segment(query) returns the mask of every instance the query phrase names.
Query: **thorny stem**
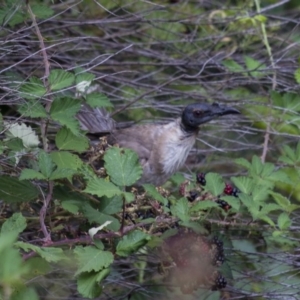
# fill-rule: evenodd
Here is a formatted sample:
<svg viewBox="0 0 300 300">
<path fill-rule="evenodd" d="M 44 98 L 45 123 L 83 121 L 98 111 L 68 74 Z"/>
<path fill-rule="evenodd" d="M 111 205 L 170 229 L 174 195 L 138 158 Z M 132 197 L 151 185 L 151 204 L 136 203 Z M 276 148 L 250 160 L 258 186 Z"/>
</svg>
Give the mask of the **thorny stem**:
<svg viewBox="0 0 300 300">
<path fill-rule="evenodd" d="M 47 211 L 48 206 L 52 198 L 54 184 L 53 181 L 49 181 L 48 186 L 48 193 L 45 198 L 44 196 L 44 201 L 43 206 L 40 211 L 40 222 L 41 228 L 45 238 L 44 239 L 45 245 L 52 244 L 50 233 L 49 233 L 45 224 L 45 219 Z"/>
<path fill-rule="evenodd" d="M 27 0 L 27 9 L 31 18 L 34 27 L 40 44 L 41 50 L 43 57 L 45 71 L 43 80 L 47 93 L 49 90 L 49 86 L 48 79 L 50 72 L 50 66 L 43 37 L 38 26 L 35 16 Z M 54 183 L 50 181 L 48 183 L 48 193 L 44 199 L 44 203 L 42 208 L 40 211 L 40 223 L 41 227 L 44 237 L 45 244 L 51 243 L 51 237 L 49 233 L 45 224 L 45 218 L 47 213 L 47 209 L 50 202 L 52 198 Z M 41 133 L 43 144 L 43 149 L 48 152 L 47 133 L 47 128 L 48 120 L 41 120 Z M 52 101 L 47 101 L 45 109 L 48 113 L 50 110 Z"/>
<path fill-rule="evenodd" d="M 272 53 L 272 50 L 269 43 L 265 24 L 261 22 L 261 28 L 263 40 L 265 46 L 272 66 L 273 71 L 272 84 L 272 90 L 276 89 L 277 82 L 276 84 L 277 74 L 275 69 L 275 65 Z M 270 114 L 268 119 L 267 120 L 267 125 L 265 134 L 264 138 L 263 151 L 261 156 L 261 160 L 264 164 L 266 157 L 268 150 L 268 146 L 270 138 L 270 126 L 272 110 L 270 107 Z M 256 7 L 257 13 L 261 12 L 260 4 L 260 0 L 254 0 Z M 271 102 L 271 100 L 269 97 L 269 102 Z"/>
</svg>

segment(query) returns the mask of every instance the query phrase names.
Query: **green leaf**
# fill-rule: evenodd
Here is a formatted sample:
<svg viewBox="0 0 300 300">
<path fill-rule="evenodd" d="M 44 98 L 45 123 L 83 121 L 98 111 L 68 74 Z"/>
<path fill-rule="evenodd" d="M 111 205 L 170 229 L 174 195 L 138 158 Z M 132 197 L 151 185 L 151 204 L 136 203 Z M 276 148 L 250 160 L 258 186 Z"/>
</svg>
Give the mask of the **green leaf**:
<svg viewBox="0 0 300 300">
<path fill-rule="evenodd" d="M 300 84 L 300 68 L 299 68 L 295 70 L 294 75 L 295 79 L 298 84 Z"/>
<path fill-rule="evenodd" d="M 70 169 L 63 169 L 59 168 L 55 170 L 54 170 L 50 177 L 49 176 L 49 180 L 54 180 L 63 179 L 65 178 L 71 180 L 72 176 L 77 173 L 75 172 L 77 171 Z"/>
<path fill-rule="evenodd" d="M 28 169 L 26 168 L 22 170 L 20 175 L 19 180 L 43 180 L 47 179 L 43 174 L 39 172 L 32 169 Z"/>
<path fill-rule="evenodd" d="M 109 269 L 105 269 L 97 273 L 93 272 L 85 273 L 80 274 L 77 279 L 78 292 L 83 296 L 89 298 L 94 299 L 101 295 L 102 289 L 100 282 L 102 281 L 109 275 L 110 271 Z"/>
<path fill-rule="evenodd" d="M 39 300 L 39 298 L 34 288 L 27 287 L 23 287 L 19 289 L 14 289 L 14 291 L 10 298 L 8 299 L 13 300 L 18 300 L 22 299 L 23 300 Z"/>
<path fill-rule="evenodd" d="M 108 108 L 113 107 L 112 103 L 110 101 L 104 94 L 100 93 L 91 93 L 87 95 L 86 96 L 86 100 L 87 104 L 93 108 L 99 107 L 103 107 Z"/>
<path fill-rule="evenodd" d="M 34 148 L 38 147 L 39 143 L 39 139 L 35 132 L 31 127 L 26 125 L 27 124 L 21 123 L 22 124 L 15 123 L 9 124 L 9 122 L 5 123 L 6 133 L 5 131 L 6 136 L 8 139 L 15 138 L 20 138 L 22 141 L 25 148 Z"/>
<path fill-rule="evenodd" d="M 245 159 L 243 158 L 238 158 L 240 159 L 235 159 L 235 163 L 239 164 L 239 165 L 243 166 L 247 169 L 249 169 L 247 170 L 251 169 L 251 163 Z"/>
<path fill-rule="evenodd" d="M 26 147 L 23 145 L 23 141 L 19 138 L 18 137 L 16 138 L 12 138 L 5 142 L 5 146 L 9 148 L 11 150 L 16 151 L 20 151 L 24 149 Z"/>
<path fill-rule="evenodd" d="M 112 183 L 101 178 L 93 178 L 88 181 L 87 186 L 84 192 L 96 195 L 99 197 L 106 196 L 110 198 L 116 195 L 120 195 L 122 192 L 117 186 Z"/>
<path fill-rule="evenodd" d="M 246 56 L 244 57 L 245 63 L 250 74 L 252 76 L 256 78 L 260 78 L 264 76 L 265 76 L 264 70 L 266 70 L 266 65 L 248 56 Z"/>
<path fill-rule="evenodd" d="M 139 159 L 137 154 L 133 151 L 129 149 L 125 149 L 114 147 L 110 147 L 106 152 L 104 156 L 105 166 L 107 173 L 110 177 L 111 181 L 120 186 L 129 186 L 133 184 L 141 177 L 143 170 L 139 163 Z"/>
<path fill-rule="evenodd" d="M 144 184 L 143 186 L 147 194 L 164 205 L 166 205 L 168 204 L 168 200 L 160 194 L 154 186 L 150 184 Z"/>
<path fill-rule="evenodd" d="M 65 127 L 64 127 L 60 129 L 56 135 L 55 140 L 56 146 L 61 150 L 70 150 L 80 152 L 86 151 L 87 150 L 89 146 L 89 142 L 88 138 L 82 135 L 78 136 L 74 134 L 71 130 Z"/>
<path fill-rule="evenodd" d="M 69 169 L 78 170 L 83 164 L 82 160 L 80 159 L 78 155 L 65 151 L 53 151 L 55 152 L 51 152 L 50 155 L 53 161 L 57 166 L 58 168 L 63 169 Z"/>
<path fill-rule="evenodd" d="M 222 178 L 219 174 L 215 173 L 207 173 L 205 177 L 206 182 L 205 189 L 209 190 L 214 196 L 216 196 L 220 195 L 223 191 L 225 187 L 225 183 L 224 183 Z"/>
<path fill-rule="evenodd" d="M 178 200 L 177 200 L 175 204 L 171 206 L 171 211 L 172 215 L 177 217 L 181 220 L 184 221 L 188 221 L 190 217 L 189 214 L 189 204 L 187 199 L 186 198 L 182 198 Z"/>
<path fill-rule="evenodd" d="M 82 82 L 90 82 L 90 83 L 94 80 L 95 76 L 94 74 L 86 72 L 78 74 L 76 76 L 76 81 L 75 79 L 76 85 L 77 85 L 81 83 Z"/>
<path fill-rule="evenodd" d="M 49 7 L 40 3 L 39 4 L 35 4 L 31 5 L 31 7 L 32 11 L 37 18 L 46 19 L 50 17 L 54 14 L 54 10 L 53 10 Z"/>
<path fill-rule="evenodd" d="M 240 176 L 242 177 L 232 177 L 230 178 L 231 180 L 234 184 L 240 191 L 244 193 L 249 194 L 252 192 L 255 185 L 253 179 L 252 179 L 248 177 Z"/>
<path fill-rule="evenodd" d="M 48 80 L 49 80 L 50 88 L 53 91 L 60 90 L 70 86 L 74 83 L 75 78 L 74 74 L 71 73 L 63 70 L 57 69 L 51 71 Z"/>
<path fill-rule="evenodd" d="M 118 231 L 119 230 L 121 226 L 119 220 L 114 217 L 111 216 L 103 213 L 95 209 L 88 204 L 85 204 L 82 210 L 84 216 L 87 218 L 90 223 L 96 223 L 101 225 L 105 223 L 107 221 L 111 221 L 111 223 L 105 227 L 108 228 L 110 230 L 114 231 Z"/>
<path fill-rule="evenodd" d="M 260 175 L 263 169 L 263 164 L 258 156 L 254 155 L 252 158 L 252 165 L 250 170 L 252 174 L 256 175 Z"/>
<path fill-rule="evenodd" d="M 44 151 L 41 150 L 39 154 L 38 160 L 39 166 L 41 172 L 46 178 L 50 178 L 51 175 L 53 171 L 55 166 L 49 154 Z"/>
<path fill-rule="evenodd" d="M 70 130 L 71 130 L 74 135 L 79 135 L 80 133 L 79 126 L 79 122 L 75 117 L 75 116 L 80 109 L 81 105 L 81 103 L 79 100 L 67 97 L 63 97 L 61 98 L 56 98 L 53 102 L 51 106 L 50 113 L 52 119 L 58 122 L 62 125 L 64 125 Z"/>
<path fill-rule="evenodd" d="M 257 202 L 266 200 L 267 199 L 269 194 L 269 190 L 268 186 L 256 185 L 255 185 L 253 189 L 252 194 L 253 201 Z"/>
<path fill-rule="evenodd" d="M 76 276 L 84 272 L 88 272 L 93 271 L 97 272 L 101 270 L 110 266 L 114 260 L 114 257 L 112 253 L 107 251 L 100 250 L 97 248 L 90 246 L 84 247 L 80 246 L 76 246 L 78 247 L 75 247 L 74 252 L 76 255 L 78 262 L 78 268 L 75 274 L 75 276 Z"/>
<path fill-rule="evenodd" d="M 192 206 L 190 210 L 192 212 L 196 212 L 209 209 L 214 207 L 218 207 L 218 204 L 213 201 L 207 200 L 202 200 L 204 201 L 199 201 L 195 203 L 196 204 Z"/>
<path fill-rule="evenodd" d="M 36 77 L 31 77 L 33 78 L 30 78 L 29 82 L 22 84 L 20 88 L 20 96 L 26 99 L 35 99 L 40 98 L 46 94 L 46 89 L 42 81 Z"/>
<path fill-rule="evenodd" d="M 17 242 L 16 241 L 15 246 L 21 248 L 26 252 L 33 251 L 40 255 L 43 258 L 48 262 L 57 262 L 66 259 L 66 257 L 62 249 L 61 248 L 47 247 L 41 247 L 27 243 L 21 242 Z"/>
<path fill-rule="evenodd" d="M 231 72 L 243 72 L 245 71 L 243 67 L 244 66 L 242 66 L 235 61 L 231 59 L 227 59 L 223 61 L 222 60 L 222 64 Z"/>
<path fill-rule="evenodd" d="M 135 253 L 148 242 L 151 238 L 150 236 L 142 231 L 138 230 L 135 230 L 124 236 L 122 238 L 118 243 L 116 249 L 116 251 L 117 255 L 122 256 L 127 256 L 133 253 Z"/>
<path fill-rule="evenodd" d="M 21 233 L 25 229 L 27 225 L 26 222 L 26 218 L 20 213 L 14 213 L 11 217 L 4 222 L 1 228 L 1 234 L 10 233 L 10 232 Z"/>
<path fill-rule="evenodd" d="M 287 211 L 290 205 L 291 204 L 289 199 L 282 195 L 278 193 L 271 191 L 269 191 L 269 193 L 274 199 L 277 203 L 283 209 Z"/>
<path fill-rule="evenodd" d="M 135 196 L 134 193 L 128 192 L 123 192 L 122 194 L 125 199 L 126 203 L 130 203 L 134 201 L 135 200 Z"/>
<path fill-rule="evenodd" d="M 31 183 L 28 181 L 24 181 L 26 180 L 21 181 L 16 178 L 7 176 L 0 176 L 0 199 L 8 203 L 19 202 L 28 202 L 37 198 L 39 194 L 39 193 L 38 189 Z"/>
<path fill-rule="evenodd" d="M 123 201 L 121 196 L 115 196 L 111 198 L 103 197 L 102 197 L 99 205 L 98 206 L 99 211 L 100 211 L 105 214 L 115 214 L 121 211 L 123 206 Z"/>
<path fill-rule="evenodd" d="M 18 112 L 23 116 L 33 118 L 47 118 L 48 116 L 48 115 L 44 107 L 41 103 L 37 101 L 30 100 L 21 104 L 18 108 Z"/>
</svg>

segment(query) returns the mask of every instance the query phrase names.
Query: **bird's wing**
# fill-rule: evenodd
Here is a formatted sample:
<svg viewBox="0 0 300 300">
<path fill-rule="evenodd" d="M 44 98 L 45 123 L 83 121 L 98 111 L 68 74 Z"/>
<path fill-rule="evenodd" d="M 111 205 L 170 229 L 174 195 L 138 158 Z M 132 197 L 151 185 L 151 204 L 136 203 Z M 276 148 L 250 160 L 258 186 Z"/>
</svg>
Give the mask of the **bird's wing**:
<svg viewBox="0 0 300 300">
<path fill-rule="evenodd" d="M 117 130 L 112 133 L 108 140 L 109 143 L 113 144 L 117 144 L 121 147 L 128 148 L 134 150 L 138 155 L 140 159 L 141 164 L 144 165 L 149 159 L 153 148 L 157 141 L 157 137 L 159 134 L 159 129 L 160 131 L 159 125 L 151 124 L 146 125 L 142 125 L 134 126 L 129 128 Z"/>
<path fill-rule="evenodd" d="M 77 119 L 78 119 L 80 123 L 81 129 L 88 131 L 88 132 L 93 134 L 98 133 L 108 133 L 113 131 L 115 127 L 115 121 L 111 118 L 109 114 L 105 109 L 99 108 L 92 108 L 89 106 L 85 104 L 83 104 L 78 114 L 77 115 Z"/>
</svg>

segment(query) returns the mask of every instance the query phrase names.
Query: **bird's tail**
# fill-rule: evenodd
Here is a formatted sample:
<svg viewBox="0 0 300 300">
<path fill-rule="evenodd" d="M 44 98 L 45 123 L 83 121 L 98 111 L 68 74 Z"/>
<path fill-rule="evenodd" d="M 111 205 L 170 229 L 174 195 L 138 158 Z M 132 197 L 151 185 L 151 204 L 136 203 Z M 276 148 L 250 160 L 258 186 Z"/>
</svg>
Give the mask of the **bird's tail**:
<svg viewBox="0 0 300 300">
<path fill-rule="evenodd" d="M 115 127 L 115 122 L 110 116 L 110 115 L 105 109 L 101 108 L 92 108 L 86 104 L 83 104 L 81 108 L 81 109 L 77 115 L 77 119 L 79 120 L 81 128 L 82 129 L 89 132 L 90 133 L 95 134 L 108 133 L 112 131 Z"/>
</svg>

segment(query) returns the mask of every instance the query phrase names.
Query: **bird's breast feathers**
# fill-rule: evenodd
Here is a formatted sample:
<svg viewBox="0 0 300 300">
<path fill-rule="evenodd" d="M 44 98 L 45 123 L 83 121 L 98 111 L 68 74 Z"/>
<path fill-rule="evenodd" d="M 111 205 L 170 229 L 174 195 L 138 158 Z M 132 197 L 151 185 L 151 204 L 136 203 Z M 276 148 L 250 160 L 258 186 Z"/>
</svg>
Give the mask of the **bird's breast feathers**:
<svg viewBox="0 0 300 300">
<path fill-rule="evenodd" d="M 189 134 L 185 132 L 178 126 L 177 122 L 173 122 L 164 126 L 164 129 L 159 139 L 159 148 L 160 152 L 159 157 L 160 165 L 162 173 L 170 175 L 174 173 L 183 166 L 186 160 L 188 155 L 194 144 L 196 139 L 197 133 Z"/>
</svg>

